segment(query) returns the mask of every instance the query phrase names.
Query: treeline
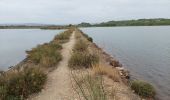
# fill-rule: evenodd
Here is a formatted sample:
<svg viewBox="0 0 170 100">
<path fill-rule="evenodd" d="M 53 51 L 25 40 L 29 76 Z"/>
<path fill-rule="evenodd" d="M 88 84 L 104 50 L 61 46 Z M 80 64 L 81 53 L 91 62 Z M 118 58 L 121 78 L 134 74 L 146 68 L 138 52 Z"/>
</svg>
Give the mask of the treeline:
<svg viewBox="0 0 170 100">
<path fill-rule="evenodd" d="M 20 25 L 2 25 L 1 27 L 0 25 L 0 29 L 38 29 L 44 27 L 42 26 L 34 26 Z"/>
<path fill-rule="evenodd" d="M 0 29 L 48 29 L 52 30 L 59 29 L 67 29 L 71 26 L 69 25 L 65 26 L 53 25 L 43 25 L 37 26 L 23 25 L 0 25 Z"/>
<path fill-rule="evenodd" d="M 170 19 L 167 19 L 159 18 L 157 19 L 145 19 L 131 20 L 114 21 L 102 22 L 103 23 L 94 24 L 86 23 L 84 22 L 80 24 L 77 25 L 80 27 L 102 27 L 117 26 L 153 26 L 166 25 L 170 25 Z"/>
</svg>

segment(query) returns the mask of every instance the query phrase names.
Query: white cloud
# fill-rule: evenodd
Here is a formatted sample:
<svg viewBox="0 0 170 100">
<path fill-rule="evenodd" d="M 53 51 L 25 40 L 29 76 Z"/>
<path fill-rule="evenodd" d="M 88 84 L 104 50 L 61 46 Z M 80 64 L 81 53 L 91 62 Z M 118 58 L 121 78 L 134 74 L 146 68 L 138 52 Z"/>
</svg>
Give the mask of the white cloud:
<svg viewBox="0 0 170 100">
<path fill-rule="evenodd" d="M 62 24 L 75 23 L 79 23 L 83 21 L 92 22 L 98 22 L 112 20 L 130 19 L 145 18 L 157 18 L 159 17 L 170 18 L 170 12 L 169 14 L 170 4 L 170 0 L 87 0 L 36 0 L 0 0 L 0 23 L 45 23 Z"/>
</svg>

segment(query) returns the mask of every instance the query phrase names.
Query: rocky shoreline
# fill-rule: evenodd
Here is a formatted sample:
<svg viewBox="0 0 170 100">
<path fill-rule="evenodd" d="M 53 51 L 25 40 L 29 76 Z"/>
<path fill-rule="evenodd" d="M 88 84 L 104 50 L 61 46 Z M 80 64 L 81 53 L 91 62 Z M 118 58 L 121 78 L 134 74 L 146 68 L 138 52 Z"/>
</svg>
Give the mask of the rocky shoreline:
<svg viewBox="0 0 170 100">
<path fill-rule="evenodd" d="M 101 59 L 101 63 L 106 65 L 107 66 L 117 70 L 120 76 L 121 80 L 122 81 L 118 84 L 124 86 L 120 83 L 123 82 L 123 83 L 126 87 L 123 88 L 129 88 L 128 92 L 132 92 L 131 93 L 133 96 L 131 97 L 135 97 L 135 99 L 133 98 L 135 100 L 141 100 L 139 99 L 146 100 L 154 100 L 155 92 L 154 88 L 151 84 L 141 80 L 132 78 L 129 71 L 115 58 L 113 57 L 105 51 L 104 50 L 104 49 L 99 47 L 97 44 L 92 41 L 89 44 L 89 49 L 94 53 L 96 52 L 100 59 Z M 86 34 L 84 33 L 80 30 L 79 30 L 82 34 Z M 134 84 L 136 88 L 133 88 Z M 141 90 L 142 92 L 138 91 Z M 136 96 L 133 95 L 134 93 Z"/>
<path fill-rule="evenodd" d="M 97 49 L 93 51 L 97 51 L 100 56 L 101 54 L 101 58 L 106 61 L 103 62 L 105 63 L 113 68 L 116 68 L 118 70 L 123 82 L 126 84 L 129 84 L 130 78 L 130 72 L 126 69 L 125 69 L 121 63 L 105 51 L 103 50 L 105 49 L 100 48 L 96 43 L 92 42 L 90 42 L 90 46 L 89 44 L 90 48 L 94 49 L 92 48 Z M 82 34 L 86 34 L 80 30 L 79 30 Z"/>
</svg>

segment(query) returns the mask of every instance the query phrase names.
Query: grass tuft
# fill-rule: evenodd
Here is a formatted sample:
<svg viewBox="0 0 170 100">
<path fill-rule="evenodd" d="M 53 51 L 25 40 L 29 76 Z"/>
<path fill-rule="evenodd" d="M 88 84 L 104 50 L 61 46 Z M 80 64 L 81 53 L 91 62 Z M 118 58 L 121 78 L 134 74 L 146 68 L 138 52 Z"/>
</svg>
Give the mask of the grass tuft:
<svg viewBox="0 0 170 100">
<path fill-rule="evenodd" d="M 91 76 L 90 73 L 82 73 L 80 77 L 80 75 L 76 75 L 75 73 L 72 73 L 73 80 L 75 83 L 75 84 L 74 88 L 78 95 L 79 95 L 80 99 L 82 98 L 84 100 L 107 100 L 106 95 L 103 84 L 103 78 L 100 76 Z"/>
</svg>

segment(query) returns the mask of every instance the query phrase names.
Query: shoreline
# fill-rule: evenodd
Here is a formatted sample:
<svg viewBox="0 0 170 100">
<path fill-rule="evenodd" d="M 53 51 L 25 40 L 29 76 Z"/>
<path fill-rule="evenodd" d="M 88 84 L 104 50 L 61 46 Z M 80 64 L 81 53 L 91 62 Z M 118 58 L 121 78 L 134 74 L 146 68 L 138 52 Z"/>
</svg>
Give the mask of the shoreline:
<svg viewBox="0 0 170 100">
<path fill-rule="evenodd" d="M 99 55 L 99 60 L 101 57 L 102 62 L 101 63 L 105 64 L 103 65 L 107 65 L 107 66 L 112 68 L 118 70 L 121 80 L 122 81 L 119 83 L 116 84 L 122 85 L 121 82 L 127 87 L 130 88 L 130 84 L 132 80 L 131 79 L 130 72 L 122 66 L 122 65 L 117 59 L 113 57 L 105 51 L 103 51 L 105 50 L 101 48 L 95 43 L 90 41 L 87 43 L 89 43 L 88 47 L 90 51 L 94 52 L 98 51 L 97 52 Z M 30 66 L 35 64 L 29 60 L 27 56 L 25 59 L 24 59 L 19 63 L 14 66 L 10 67 L 7 71 L 2 71 L 5 73 L 7 73 L 12 71 L 16 72 L 15 71 L 21 70 L 25 68 L 27 68 L 27 66 Z M 53 70 L 57 68 L 54 67 L 46 69 L 45 73 L 47 74 Z M 82 34 L 82 35 L 85 34 L 84 32 L 79 29 L 76 28 L 75 30 L 76 30 Z M 138 95 L 133 93 L 135 92 L 132 90 L 129 90 L 131 93 L 132 94 L 139 96 Z M 86 38 L 84 35 L 83 38 Z M 52 42 L 55 40 L 50 41 Z M 0 76 L 2 74 L 1 72 Z"/>
<path fill-rule="evenodd" d="M 149 82 L 148 84 L 147 81 L 141 80 L 137 78 L 133 78 L 130 74 L 130 71 L 123 66 L 117 59 L 111 56 L 111 54 L 108 54 L 104 49 L 99 47 L 96 43 L 92 42 L 90 42 L 90 48 L 93 49 L 97 49 L 93 51 L 98 51 L 99 55 L 100 55 L 102 56 L 98 58 L 101 58 L 105 61 L 101 63 L 104 63 L 110 67 L 114 69 L 115 68 L 118 70 L 121 77 L 121 79 L 124 85 L 125 85 L 130 88 L 131 88 L 132 94 L 134 93 L 142 99 L 151 100 L 157 100 L 157 99 L 156 95 L 155 97 L 146 97 L 146 98 L 139 95 L 140 94 L 135 93 L 135 90 L 131 87 L 134 82 L 137 81 L 142 83 L 139 84 L 145 84 L 145 83 L 152 86 Z M 79 30 L 82 34 L 85 34 L 83 31 Z M 120 82 L 119 84 L 121 84 Z M 154 87 L 153 88 L 154 90 Z"/>
<path fill-rule="evenodd" d="M 123 81 L 126 83 L 129 81 L 131 76 L 130 77 L 130 73 L 127 69 L 126 70 L 124 66 L 123 68 L 123 66 L 120 62 L 120 61 L 113 57 L 109 54 L 103 49 L 99 47 L 96 43 L 92 42 L 90 42 L 90 48 L 94 49 L 92 48 L 94 48 L 95 50 L 96 48 L 100 56 L 101 55 L 103 59 L 104 61 L 105 59 L 106 64 L 110 66 L 112 66 L 112 68 L 117 68 L 115 69 L 119 70 L 119 72 L 121 76 Z M 81 33 L 84 34 L 85 34 L 85 33 L 80 30 Z"/>
</svg>

